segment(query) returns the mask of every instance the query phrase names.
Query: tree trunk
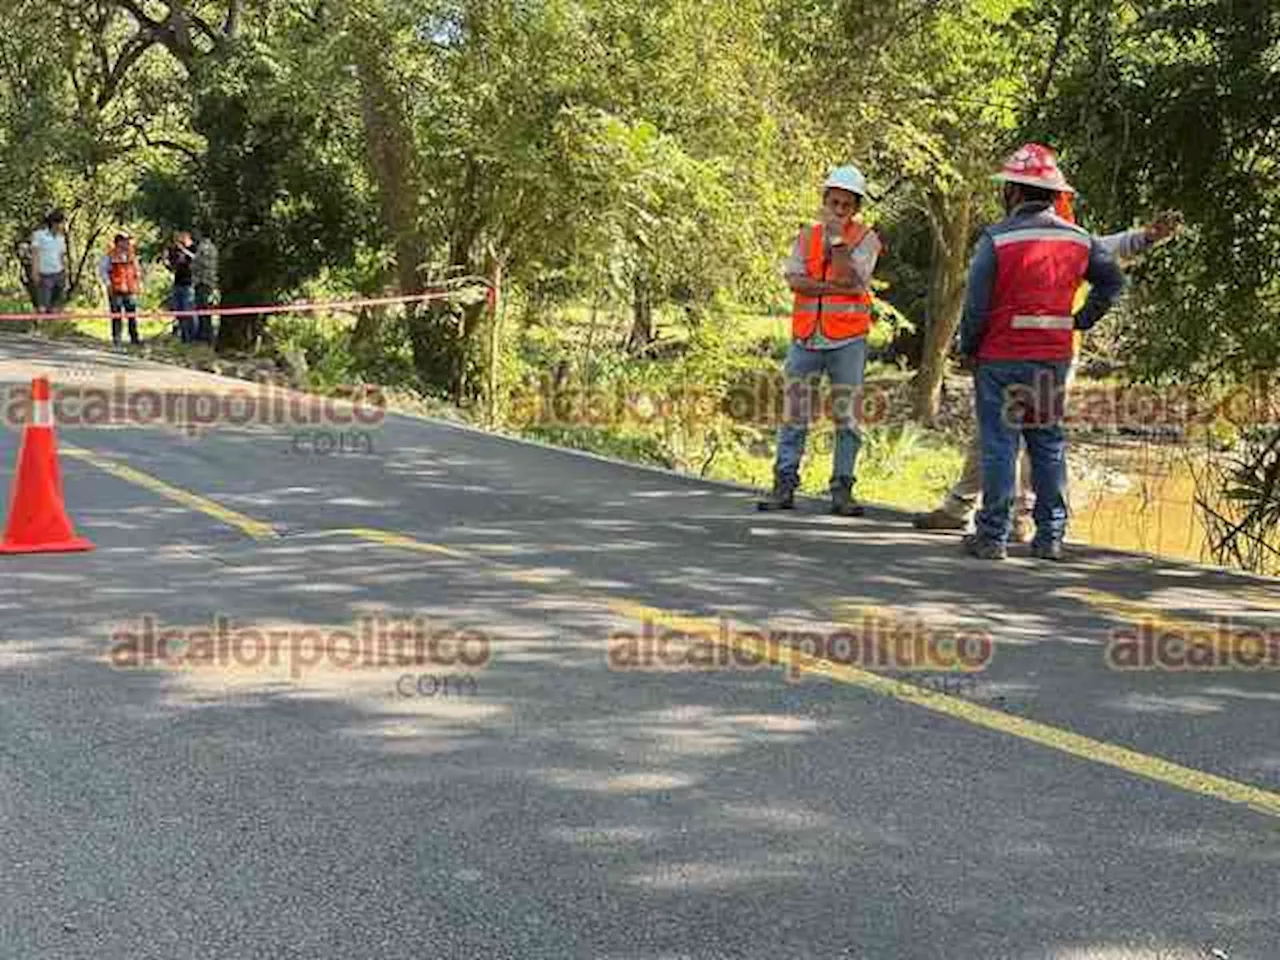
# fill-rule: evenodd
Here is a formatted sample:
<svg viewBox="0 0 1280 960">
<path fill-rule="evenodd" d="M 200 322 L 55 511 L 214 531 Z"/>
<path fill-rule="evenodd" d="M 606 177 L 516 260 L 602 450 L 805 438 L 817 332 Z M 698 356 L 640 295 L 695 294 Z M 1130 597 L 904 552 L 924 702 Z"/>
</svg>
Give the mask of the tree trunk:
<svg viewBox="0 0 1280 960">
<path fill-rule="evenodd" d="M 378 188 L 380 218 L 394 249 L 397 281 L 401 296 L 413 296 L 424 292 L 427 286 L 421 267 L 429 252 L 429 243 L 418 221 L 417 206 L 423 192 L 417 152 L 408 110 L 385 50 L 357 41 L 354 52 L 360 89 L 362 119 L 367 138 L 369 167 Z M 438 301 L 405 306 L 415 369 L 420 385 L 430 390 L 447 390 L 456 401 L 464 394 L 466 375 L 461 352 L 466 343 L 450 305 Z M 376 38 L 365 23 L 364 35 Z"/>
<path fill-rule="evenodd" d="M 372 348 L 376 345 L 385 315 L 385 307 L 361 307 L 357 314 L 357 319 L 351 334 L 351 347 L 353 351 L 358 353 Z"/>
<path fill-rule="evenodd" d="M 424 286 L 419 268 L 426 254 L 427 244 L 419 229 L 416 207 L 421 192 L 413 136 L 403 101 L 386 74 L 387 62 L 360 44 L 357 72 L 360 88 L 362 118 L 365 130 L 369 165 L 378 187 L 381 222 L 392 240 L 395 253 L 398 284 L 402 295 L 409 296 L 422 292 Z"/>
<path fill-rule="evenodd" d="M 221 306 L 229 308 L 264 305 L 272 302 L 272 292 L 259 287 L 261 278 L 258 266 L 259 251 L 254 249 L 253 240 L 242 235 L 238 243 L 228 245 L 220 262 Z M 257 347 L 266 325 L 267 314 L 220 315 L 216 344 L 217 352 L 251 352 Z"/>
<path fill-rule="evenodd" d="M 970 232 L 974 207 L 973 195 L 964 189 L 951 196 L 933 192 L 928 199 L 933 238 L 925 334 L 920 366 L 913 383 L 913 415 L 921 423 L 930 423 L 936 417 L 949 349 L 960 322 L 965 290 Z"/>
<path fill-rule="evenodd" d="M 651 296 L 646 280 L 637 277 L 633 285 L 632 324 L 627 344 L 628 351 L 634 354 L 644 352 L 656 339 L 656 330 L 654 322 Z"/>
<path fill-rule="evenodd" d="M 500 326 L 502 302 L 503 266 L 501 260 L 495 260 L 491 276 L 492 285 L 488 301 L 489 322 L 488 379 L 486 388 L 488 411 L 488 420 L 491 427 L 496 426 L 498 409 L 498 387 L 500 355 Z"/>
<path fill-rule="evenodd" d="M 415 371 L 421 386 L 435 393 L 447 393 L 450 398 L 456 398 L 459 392 L 460 368 L 458 361 L 460 336 L 458 319 L 449 303 L 442 301 L 430 301 L 414 311 L 410 318 L 409 331 Z"/>
</svg>

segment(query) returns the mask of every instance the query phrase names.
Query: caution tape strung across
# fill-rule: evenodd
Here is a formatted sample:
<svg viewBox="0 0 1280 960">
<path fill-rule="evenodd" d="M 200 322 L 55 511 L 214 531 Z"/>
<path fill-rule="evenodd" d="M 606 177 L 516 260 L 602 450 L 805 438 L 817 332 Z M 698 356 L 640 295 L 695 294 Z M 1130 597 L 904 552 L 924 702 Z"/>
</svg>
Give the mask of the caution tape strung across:
<svg viewBox="0 0 1280 960">
<path fill-rule="evenodd" d="M 443 289 L 416 295 L 351 300 L 312 302 L 301 302 L 254 306 L 226 307 L 211 305 L 205 308 L 181 311 L 174 310 L 112 311 L 108 309 L 67 311 L 58 313 L 0 313 L 0 321 L 57 321 L 107 319 L 112 317 L 131 316 L 141 319 L 168 319 L 187 316 L 216 315 L 220 317 L 239 315 L 250 315 L 346 310 L 364 307 L 409 304 L 449 298 L 457 294 L 458 289 Z M 488 282 L 477 278 L 472 283 L 479 284 Z"/>
</svg>

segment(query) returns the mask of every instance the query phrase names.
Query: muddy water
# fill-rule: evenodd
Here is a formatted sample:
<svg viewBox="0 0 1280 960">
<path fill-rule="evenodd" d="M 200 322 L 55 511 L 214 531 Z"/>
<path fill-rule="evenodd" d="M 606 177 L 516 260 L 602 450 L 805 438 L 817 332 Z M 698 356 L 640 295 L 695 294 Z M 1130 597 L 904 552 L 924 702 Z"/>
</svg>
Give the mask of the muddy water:
<svg viewBox="0 0 1280 960">
<path fill-rule="evenodd" d="M 1093 467 L 1084 478 L 1072 480 L 1071 498 L 1073 512 L 1069 539 L 1098 545 L 1187 560 L 1213 562 L 1206 549 L 1206 534 L 1201 515 L 1195 504 L 1196 483 L 1192 465 L 1196 462 L 1188 451 L 1152 445 L 1140 446 L 1088 446 L 1088 460 Z"/>
</svg>

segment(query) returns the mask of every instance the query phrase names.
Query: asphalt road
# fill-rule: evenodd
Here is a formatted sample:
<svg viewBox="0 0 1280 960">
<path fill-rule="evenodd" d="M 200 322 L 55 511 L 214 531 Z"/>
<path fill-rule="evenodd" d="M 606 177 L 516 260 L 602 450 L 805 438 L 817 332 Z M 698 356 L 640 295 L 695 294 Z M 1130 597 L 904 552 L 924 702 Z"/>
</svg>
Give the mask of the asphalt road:
<svg viewBox="0 0 1280 960">
<path fill-rule="evenodd" d="M 1083 547 L 1070 564 L 985 563 L 962 556 L 956 537 L 919 534 L 891 511 L 840 521 L 812 504 L 792 515 L 755 514 L 749 492 L 394 415 L 363 427 L 218 423 L 193 432 L 166 425 L 59 426 L 68 511 L 94 553 L 0 557 L 0 954 L 14 960 L 529 958 L 855 958 L 859 960 L 1160 960 L 1280 958 L 1280 670 L 1114 670 L 1107 665 L 1108 641 L 1143 618 L 1174 634 L 1226 618 L 1280 635 L 1280 584 Z M 252 392 L 240 383 L 13 334 L 0 337 L 0 377 L 8 409 L 35 372 L 49 372 L 57 389 Z M 991 660 L 967 677 L 865 668 L 813 639 L 864 626 L 868 616 L 937 639 L 958 629 L 993 642 Z M 400 665 L 349 645 L 383 627 L 420 618 L 430 662 Z M 666 651 L 735 652 L 728 667 L 634 669 L 644 632 L 685 631 Z M 20 432 L 0 429 L 5 505 Z M 719 647 L 688 638 L 726 623 Z M 793 631 L 770 647 L 749 631 Z M 752 666 L 763 652 L 782 665 Z"/>
</svg>

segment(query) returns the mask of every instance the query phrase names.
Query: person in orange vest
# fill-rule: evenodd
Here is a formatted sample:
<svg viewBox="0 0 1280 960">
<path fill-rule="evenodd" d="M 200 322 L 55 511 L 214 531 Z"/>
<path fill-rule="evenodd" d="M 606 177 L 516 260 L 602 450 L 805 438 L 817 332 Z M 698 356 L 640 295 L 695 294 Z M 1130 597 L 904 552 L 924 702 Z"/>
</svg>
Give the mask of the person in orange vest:
<svg viewBox="0 0 1280 960">
<path fill-rule="evenodd" d="M 813 395 L 823 373 L 831 380 L 835 438 L 832 475 L 830 480 L 831 512 L 841 516 L 863 516 L 864 510 L 853 497 L 856 461 L 861 442 L 855 414 L 866 367 L 866 336 L 872 325 L 871 277 L 882 246 L 876 234 L 859 219 L 867 187 L 863 174 L 854 165 L 835 168 L 823 185 L 823 207 L 820 222 L 802 227 L 783 270 L 794 297 L 791 324 L 792 341 L 785 364 L 786 393 L 784 422 L 779 431 L 772 492 L 757 504 L 759 510 L 792 510 L 809 428 Z"/>
<path fill-rule="evenodd" d="M 980 436 L 975 432 L 968 447 L 960 478 L 950 489 L 939 506 L 930 512 L 915 514 L 913 524 L 917 529 L 929 531 L 960 531 L 968 528 L 977 510 L 977 502 L 982 491 Z M 1098 238 L 1098 242 L 1122 264 L 1178 232 L 1181 225 L 1181 213 L 1167 210 L 1145 227 L 1123 231 Z M 1017 494 L 1010 538 L 1013 542 L 1026 543 L 1032 538 L 1034 493 L 1031 487 L 1029 458 L 1025 450 L 1018 463 L 1016 483 Z M 1072 194 L 1058 193 L 1054 209 L 1064 220 L 1075 223 Z M 1073 340 L 1073 358 L 1079 354 L 1082 333 L 1076 331 Z M 1082 287 L 1077 293 L 1075 307 L 1082 306 L 1087 293 Z"/>
<path fill-rule="evenodd" d="M 1124 289 L 1124 277 L 1115 258 L 1098 239 L 1056 213 L 1057 195 L 1075 193 L 1058 166 L 1056 154 L 1046 146 L 1027 143 L 1009 158 L 995 179 L 1002 183 L 1006 217 L 981 235 L 972 261 L 960 334 L 960 352 L 975 369 L 975 401 L 982 451 L 983 505 L 975 519 L 975 533 L 963 538 L 966 552 L 983 559 L 1000 560 L 1006 558 L 1020 438 L 1029 451 L 1035 500 L 1032 556 L 1060 562 L 1066 529 L 1066 440 L 1063 422 L 1066 383 L 1073 356 L 1075 330 L 1088 331 L 1113 307 Z M 1072 309 L 1081 283 L 1089 283 L 1089 295 L 1078 313 Z"/>
<path fill-rule="evenodd" d="M 121 348 L 122 317 L 127 316 L 130 341 L 133 346 L 140 345 L 137 323 L 138 300 L 143 284 L 143 274 L 132 237 L 128 232 L 121 230 L 115 237 L 112 245 L 99 261 L 98 276 L 108 295 L 112 327 L 112 341 L 115 348 Z"/>
</svg>

